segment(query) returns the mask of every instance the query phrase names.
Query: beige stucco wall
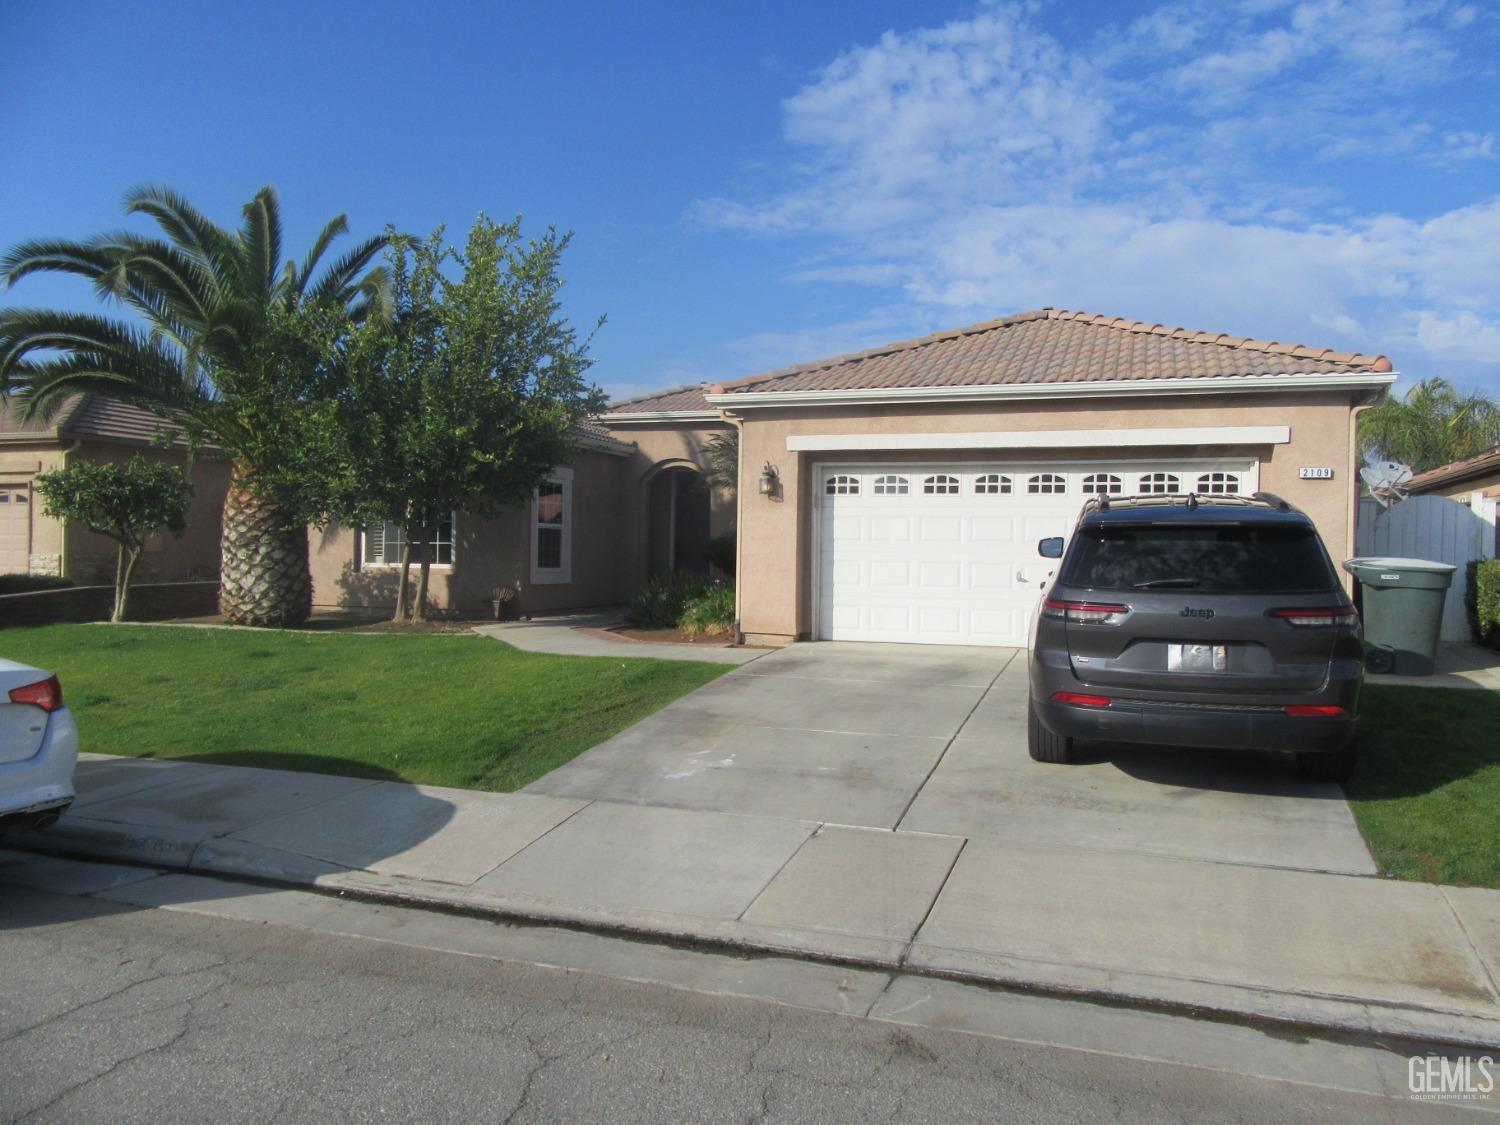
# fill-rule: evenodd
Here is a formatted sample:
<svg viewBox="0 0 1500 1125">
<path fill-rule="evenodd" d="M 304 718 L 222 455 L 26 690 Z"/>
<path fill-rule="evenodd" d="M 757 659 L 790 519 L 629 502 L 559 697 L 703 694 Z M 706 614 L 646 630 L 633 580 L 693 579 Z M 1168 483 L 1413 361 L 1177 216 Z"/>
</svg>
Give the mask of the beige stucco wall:
<svg viewBox="0 0 1500 1125">
<path fill-rule="evenodd" d="M 470 616 L 488 615 L 493 588 L 506 585 L 518 591 L 515 609 L 525 613 L 617 604 L 629 596 L 619 546 L 626 536 L 625 457 L 586 451 L 573 464 L 572 581 L 564 584 L 532 584 L 530 578 L 530 508 L 508 509 L 492 517 L 460 512 L 456 518 L 454 565 L 432 567 L 429 597 L 439 610 Z M 309 533 L 315 606 L 390 609 L 395 605 L 398 576 L 395 568 L 365 566 L 359 558 L 359 532 L 337 524 Z"/>
<path fill-rule="evenodd" d="M 194 492 L 188 514 L 188 528 L 181 540 L 168 536 L 149 544 L 137 569 L 136 581 L 146 582 L 217 576 L 220 556 L 219 523 L 228 477 L 228 463 L 200 457 L 195 464 L 193 475 Z M 45 516 L 40 496 L 33 494 L 31 509 L 31 570 L 35 573 L 62 573 L 82 584 L 113 581 L 117 550 L 115 542 L 80 525 L 65 527 L 61 521 Z M 182 462 L 181 454 L 158 450 L 87 443 L 68 443 L 67 455 L 57 443 L 0 446 L 0 483 L 29 485 L 35 476 L 83 459 L 121 463 L 137 453 L 149 459 Z"/>
<path fill-rule="evenodd" d="M 143 552 L 133 580 L 141 583 L 217 578 L 220 569 L 221 551 L 220 534 L 223 505 L 227 491 L 230 467 L 226 458 L 201 455 L 193 460 L 191 475 L 193 490 L 187 514 L 187 526 L 180 539 L 168 534 L 149 540 Z M 82 584 L 112 582 L 117 564 L 117 543 L 76 523 L 66 529 L 67 576 Z M 137 454 L 148 460 L 183 464 L 184 455 L 163 450 L 97 445 L 89 443 L 71 456 L 72 462 L 80 459 L 121 464 Z"/>
<path fill-rule="evenodd" d="M 777 498 L 762 497 L 751 488 L 740 492 L 740 607 L 742 627 L 751 639 L 775 643 L 808 636 L 811 628 L 812 466 L 828 460 L 897 459 L 892 453 L 788 453 L 787 438 L 794 435 L 949 433 L 1079 429 L 1106 432 L 1125 429 L 1248 426 L 1290 426 L 1290 443 L 1260 447 L 1210 447 L 1130 448 L 1120 453 L 1131 458 L 1254 457 L 1260 461 L 1260 488 L 1282 496 L 1311 515 L 1335 560 L 1350 553 L 1353 495 L 1350 435 L 1351 398 L 1347 394 L 1288 395 L 1182 396 L 1171 398 L 1046 401 L 989 404 L 858 406 L 744 411 L 742 465 L 757 467 L 768 461 L 777 469 L 782 488 Z M 1047 450 L 968 450 L 909 454 L 912 460 L 1109 459 L 1109 447 Z M 1297 472 L 1301 466 L 1333 466 L 1333 480 L 1300 480 Z"/>
</svg>

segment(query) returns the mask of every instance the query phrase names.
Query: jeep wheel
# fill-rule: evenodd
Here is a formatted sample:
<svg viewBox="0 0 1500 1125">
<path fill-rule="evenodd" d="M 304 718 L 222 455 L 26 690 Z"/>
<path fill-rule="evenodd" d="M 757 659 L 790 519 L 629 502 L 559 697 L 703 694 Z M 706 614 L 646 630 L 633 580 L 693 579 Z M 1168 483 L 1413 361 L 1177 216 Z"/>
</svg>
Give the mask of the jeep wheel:
<svg viewBox="0 0 1500 1125">
<path fill-rule="evenodd" d="M 1049 731 L 1041 722 L 1035 711 L 1034 704 L 1028 699 L 1028 748 L 1031 758 L 1037 761 L 1052 763 L 1067 763 L 1073 760 L 1073 739 Z"/>
<path fill-rule="evenodd" d="M 1296 758 L 1296 769 L 1299 776 L 1305 779 L 1341 783 L 1347 783 L 1353 775 L 1357 761 L 1357 741 L 1351 740 L 1346 746 L 1336 752 L 1312 753 L 1297 753 Z"/>
</svg>

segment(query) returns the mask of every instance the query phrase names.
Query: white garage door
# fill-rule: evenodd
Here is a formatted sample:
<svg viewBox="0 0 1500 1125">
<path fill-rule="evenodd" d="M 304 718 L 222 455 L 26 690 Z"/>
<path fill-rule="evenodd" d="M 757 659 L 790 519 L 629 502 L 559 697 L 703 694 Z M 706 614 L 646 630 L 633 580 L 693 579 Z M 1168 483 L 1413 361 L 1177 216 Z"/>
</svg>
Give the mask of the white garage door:
<svg viewBox="0 0 1500 1125">
<path fill-rule="evenodd" d="M 983 645 L 1025 645 L 1041 584 L 1056 564 L 1037 555 L 1038 539 L 1069 533 L 1087 496 L 1097 493 L 1250 492 L 1257 488 L 1254 463 L 1187 462 L 1035 464 L 823 465 L 816 475 L 818 636 L 824 639 Z"/>
<path fill-rule="evenodd" d="M 30 491 L 26 486 L 0 485 L 0 573 L 27 573 L 29 566 L 30 529 Z"/>
</svg>

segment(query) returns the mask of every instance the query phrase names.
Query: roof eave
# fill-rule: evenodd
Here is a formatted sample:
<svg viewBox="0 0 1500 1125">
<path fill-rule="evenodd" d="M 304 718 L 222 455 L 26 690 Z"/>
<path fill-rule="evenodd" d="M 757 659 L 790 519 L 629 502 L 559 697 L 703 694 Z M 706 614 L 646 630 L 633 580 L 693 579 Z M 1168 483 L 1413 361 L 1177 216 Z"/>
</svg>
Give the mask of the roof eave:
<svg viewBox="0 0 1500 1125">
<path fill-rule="evenodd" d="M 677 422 L 722 421 L 722 417 L 717 410 L 703 410 L 699 411 L 645 411 L 606 413 L 596 419 L 602 424 L 608 426 L 619 424 L 635 424 L 659 422 Z M 742 396 L 721 396 L 736 399 Z"/>
<path fill-rule="evenodd" d="M 709 393 L 706 400 L 720 407 L 759 408 L 817 405 L 871 405 L 897 402 L 946 403 L 1073 397 L 1105 397 L 1162 396 L 1279 391 L 1364 390 L 1389 387 L 1398 377 L 1398 372 L 1361 371 L 1344 373 L 1285 373 L 1268 375 L 1195 377 L 1180 379 L 1104 380 L 1069 382 L 878 388 L 828 390 Z"/>
</svg>

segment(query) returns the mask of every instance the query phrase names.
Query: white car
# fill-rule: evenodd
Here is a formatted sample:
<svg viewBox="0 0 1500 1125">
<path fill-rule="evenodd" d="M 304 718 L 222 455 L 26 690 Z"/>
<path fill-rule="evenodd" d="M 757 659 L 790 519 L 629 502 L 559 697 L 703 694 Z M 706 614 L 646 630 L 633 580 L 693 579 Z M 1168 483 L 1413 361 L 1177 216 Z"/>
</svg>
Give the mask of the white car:
<svg viewBox="0 0 1500 1125">
<path fill-rule="evenodd" d="M 59 678 L 44 670 L 0 658 L 0 829 L 43 827 L 52 824 L 74 799 L 73 774 L 78 752 L 78 733 L 73 717 L 64 704 Z"/>
</svg>

